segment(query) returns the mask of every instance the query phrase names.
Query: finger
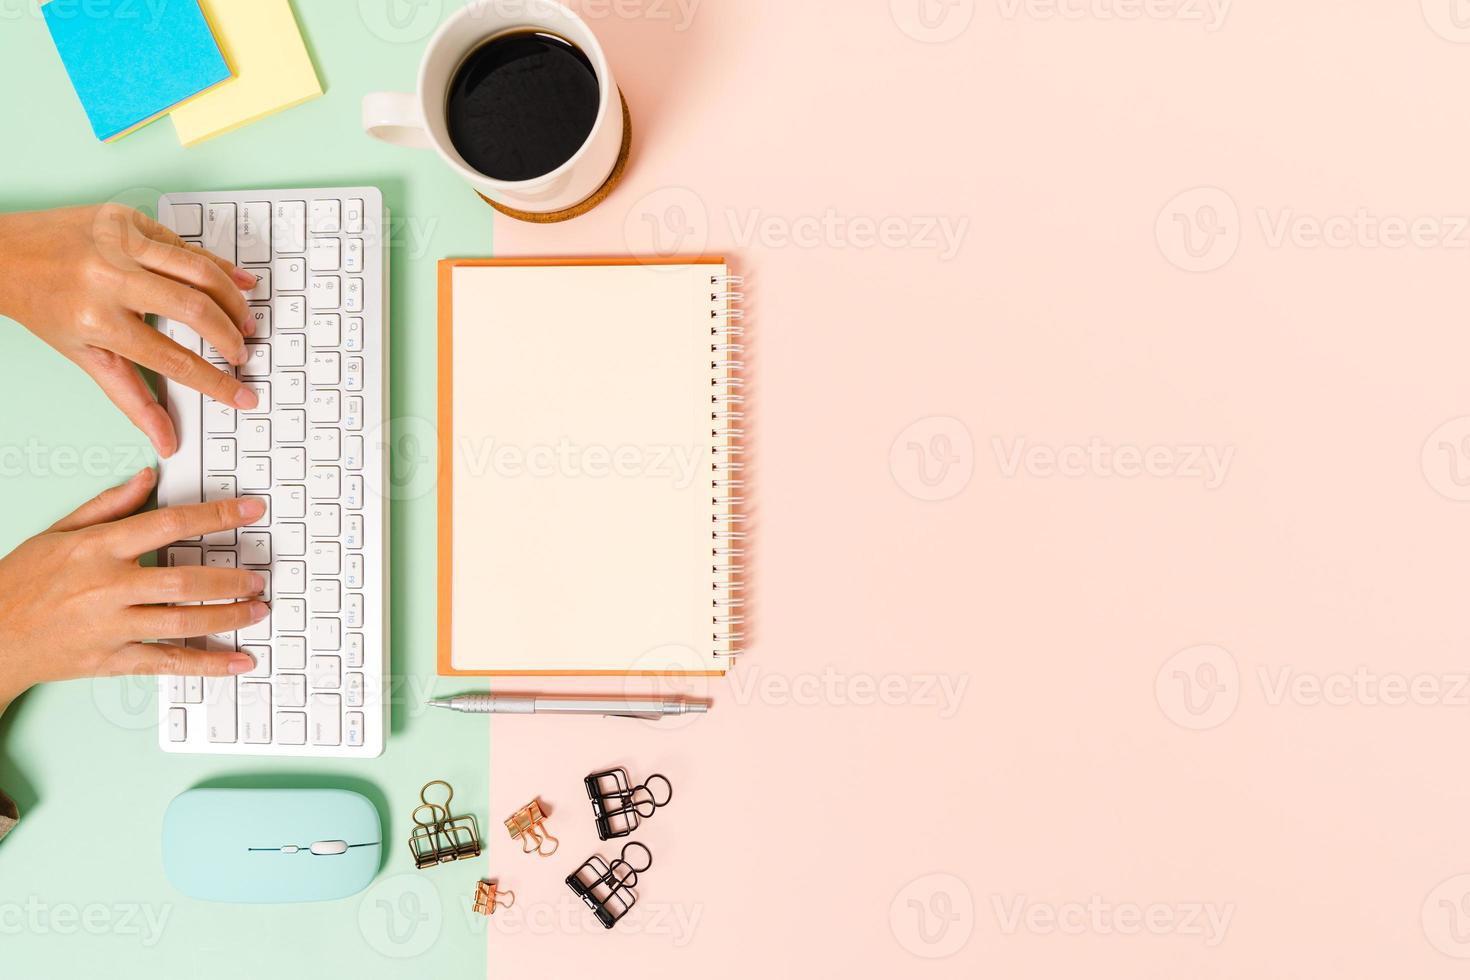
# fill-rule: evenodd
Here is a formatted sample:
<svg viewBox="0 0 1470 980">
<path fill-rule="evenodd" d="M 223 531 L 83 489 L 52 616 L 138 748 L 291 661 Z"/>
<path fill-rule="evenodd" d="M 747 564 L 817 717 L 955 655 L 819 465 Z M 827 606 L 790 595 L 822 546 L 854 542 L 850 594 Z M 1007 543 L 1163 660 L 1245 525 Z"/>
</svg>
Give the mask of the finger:
<svg viewBox="0 0 1470 980">
<path fill-rule="evenodd" d="M 127 622 L 131 634 L 142 639 L 162 639 L 199 636 L 237 631 L 265 619 L 269 614 L 269 607 L 259 599 L 239 602 L 202 605 L 133 607 Z"/>
<path fill-rule="evenodd" d="M 235 364 L 244 363 L 246 356 L 241 328 L 238 322 L 234 322 L 211 296 L 184 284 L 147 271 L 141 271 L 126 277 L 120 296 L 128 308 L 140 314 L 154 314 L 189 326 L 226 359 Z"/>
<path fill-rule="evenodd" d="M 128 317 L 126 323 L 119 323 L 110 333 L 106 342 L 112 350 L 142 366 L 206 395 L 222 403 L 246 410 L 256 408 L 258 397 L 235 378 L 151 328 L 135 317 Z"/>
<path fill-rule="evenodd" d="M 156 482 L 156 473 L 149 467 L 139 471 L 123 484 L 105 490 L 51 526 L 51 531 L 72 531 L 117 520 L 135 512 L 145 503 Z"/>
<path fill-rule="evenodd" d="M 133 558 L 181 540 L 249 525 L 264 515 L 266 504 L 259 498 L 237 498 L 204 503 L 162 508 L 124 519 L 108 528 L 107 548 L 119 558 Z M 164 633 L 159 636 L 186 635 Z"/>
<path fill-rule="evenodd" d="M 243 569 L 190 566 L 140 568 L 130 575 L 122 594 L 124 601 L 132 605 L 141 605 L 253 598 L 260 595 L 265 585 L 263 577 L 255 572 Z"/>
<path fill-rule="evenodd" d="M 241 652 L 226 653 L 195 650 L 169 644 L 155 643 L 131 643 L 124 647 L 108 664 L 119 674 L 184 676 L 225 676 L 245 673 L 255 668 L 255 660 L 251 655 Z"/>
<path fill-rule="evenodd" d="M 117 408 L 141 431 L 147 436 L 161 458 L 167 458 L 177 451 L 178 443 L 174 425 L 166 410 L 160 405 L 133 363 L 113 352 L 90 346 L 78 355 L 77 362 L 88 375 L 92 377 Z"/>
<path fill-rule="evenodd" d="M 252 326 L 243 292 L 236 281 L 204 250 L 175 245 L 153 239 L 144 239 L 134 252 L 134 256 L 143 267 L 204 292 L 211 297 L 243 334 Z"/>
<path fill-rule="evenodd" d="M 196 251 L 205 256 L 228 276 L 242 289 L 250 289 L 256 285 L 256 277 L 225 259 L 213 253 L 185 241 L 172 230 L 140 212 L 135 212 L 134 226 L 145 238 L 177 247 Z"/>
</svg>

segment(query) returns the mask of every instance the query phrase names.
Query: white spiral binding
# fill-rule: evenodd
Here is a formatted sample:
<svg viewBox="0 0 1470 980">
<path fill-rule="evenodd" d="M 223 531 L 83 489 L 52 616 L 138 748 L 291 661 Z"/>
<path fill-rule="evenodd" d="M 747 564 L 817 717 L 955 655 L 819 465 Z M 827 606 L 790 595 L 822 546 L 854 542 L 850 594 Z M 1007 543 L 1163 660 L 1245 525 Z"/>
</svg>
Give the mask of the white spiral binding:
<svg viewBox="0 0 1470 980">
<path fill-rule="evenodd" d="M 745 446 L 743 311 L 737 305 L 744 300 L 742 276 L 709 276 L 710 326 L 709 363 L 712 389 L 710 414 L 712 446 L 710 489 L 712 556 L 711 636 L 716 657 L 740 654 L 745 637 L 743 609 L 745 541 L 745 481 L 743 477 Z"/>
</svg>

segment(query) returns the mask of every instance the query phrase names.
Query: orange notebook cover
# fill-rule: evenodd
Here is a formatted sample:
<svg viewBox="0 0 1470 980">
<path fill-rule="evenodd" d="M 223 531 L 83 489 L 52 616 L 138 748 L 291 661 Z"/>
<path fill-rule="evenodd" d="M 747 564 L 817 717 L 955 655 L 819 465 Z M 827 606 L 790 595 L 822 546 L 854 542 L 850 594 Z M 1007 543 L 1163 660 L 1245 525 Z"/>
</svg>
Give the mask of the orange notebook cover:
<svg viewBox="0 0 1470 980">
<path fill-rule="evenodd" d="M 441 675 L 723 674 L 743 644 L 743 377 L 738 282 L 722 258 L 449 259 L 439 263 L 438 666 Z"/>
</svg>

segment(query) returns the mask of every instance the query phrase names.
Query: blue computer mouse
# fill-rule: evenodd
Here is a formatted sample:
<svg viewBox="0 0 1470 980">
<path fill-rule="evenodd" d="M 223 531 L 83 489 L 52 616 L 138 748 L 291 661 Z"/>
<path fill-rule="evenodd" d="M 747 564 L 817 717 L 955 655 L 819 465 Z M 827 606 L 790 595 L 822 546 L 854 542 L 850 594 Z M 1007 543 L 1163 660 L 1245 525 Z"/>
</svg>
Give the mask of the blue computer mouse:
<svg viewBox="0 0 1470 980">
<path fill-rule="evenodd" d="M 241 903 L 293 903 L 341 899 L 363 890 L 377 874 L 383 853 L 380 817 L 370 801 L 355 792 L 331 789 L 196 789 L 184 792 L 170 803 L 163 822 L 163 860 L 166 876 L 182 893 L 206 901 Z"/>
</svg>

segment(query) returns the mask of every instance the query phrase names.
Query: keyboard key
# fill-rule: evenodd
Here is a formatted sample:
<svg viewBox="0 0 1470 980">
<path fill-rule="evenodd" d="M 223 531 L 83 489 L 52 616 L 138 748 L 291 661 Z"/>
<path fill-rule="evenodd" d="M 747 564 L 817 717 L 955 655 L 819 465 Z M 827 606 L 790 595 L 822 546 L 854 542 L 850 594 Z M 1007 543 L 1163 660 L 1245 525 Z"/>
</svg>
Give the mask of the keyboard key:
<svg viewBox="0 0 1470 980">
<path fill-rule="evenodd" d="M 306 404 L 307 388 L 306 375 L 300 372 L 277 372 L 276 393 L 277 403 L 281 405 L 297 406 Z"/>
<path fill-rule="evenodd" d="M 351 514 L 346 516 L 346 530 L 344 536 L 344 543 L 349 549 L 358 550 L 363 548 L 363 517 L 358 514 Z"/>
<path fill-rule="evenodd" d="M 301 332 L 283 334 L 276 344 L 276 362 L 278 367 L 304 367 L 306 363 L 307 349 L 307 337 Z"/>
<path fill-rule="evenodd" d="M 254 305 L 249 308 L 254 327 L 253 339 L 268 339 L 271 335 L 271 307 L 264 305 Z"/>
<path fill-rule="evenodd" d="M 363 357 L 349 356 L 346 360 L 345 387 L 350 391 L 363 391 L 364 377 L 365 371 Z"/>
<path fill-rule="evenodd" d="M 234 649 L 236 644 L 259 643 L 268 642 L 272 637 L 271 617 L 269 612 L 266 617 L 258 622 L 246 625 L 239 630 L 235 642 L 228 645 L 228 649 Z M 226 648 L 222 645 L 222 649 Z"/>
<path fill-rule="evenodd" d="M 325 199 L 311 201 L 310 208 L 310 229 L 313 234 L 335 234 L 341 231 L 342 204 L 340 200 Z"/>
<path fill-rule="evenodd" d="M 304 707 L 306 703 L 307 679 L 304 674 L 279 674 L 275 679 L 275 693 L 277 705 L 284 707 Z"/>
<path fill-rule="evenodd" d="M 201 565 L 203 560 L 203 549 L 199 547 L 181 546 L 166 548 L 165 555 L 166 567 L 196 567 Z"/>
<path fill-rule="evenodd" d="M 270 533 L 254 531 L 242 531 L 240 535 L 240 561 L 246 565 L 270 565 L 272 556 L 272 541 Z"/>
<path fill-rule="evenodd" d="M 362 278 L 351 277 L 346 280 L 343 307 L 348 313 L 361 313 L 364 308 L 364 287 Z"/>
<path fill-rule="evenodd" d="M 310 420 L 314 423 L 336 423 L 340 421 L 340 392 L 333 389 L 324 389 L 313 392 L 308 407 Z"/>
<path fill-rule="evenodd" d="M 250 302 L 264 302 L 270 300 L 272 293 L 271 288 L 272 282 L 270 268 L 262 268 L 257 270 L 248 270 L 256 276 L 256 284 L 246 294 L 246 299 Z"/>
<path fill-rule="evenodd" d="M 236 568 L 238 560 L 236 553 L 232 550 L 211 550 L 206 553 L 205 562 L 208 567 L 219 568 Z"/>
<path fill-rule="evenodd" d="M 275 453 L 276 476 L 278 480 L 305 480 L 306 452 L 304 447 L 298 446 L 280 446 Z"/>
<path fill-rule="evenodd" d="M 310 269 L 315 272 L 334 272 L 340 270 L 342 253 L 340 240 L 336 238 L 315 238 L 310 242 L 308 260 Z"/>
<path fill-rule="evenodd" d="M 278 525 L 275 531 L 274 548 L 277 554 L 287 557 L 298 557 L 306 554 L 307 543 L 306 526 L 302 523 L 291 522 Z"/>
<path fill-rule="evenodd" d="M 345 581 L 348 589 L 359 589 L 363 588 L 365 568 L 363 555 L 359 553 L 350 553 L 346 556 L 345 569 Z"/>
<path fill-rule="evenodd" d="M 358 593 L 349 593 L 346 598 L 345 613 L 345 621 L 348 629 L 359 629 L 363 628 L 364 609 L 363 604 L 363 596 Z"/>
<path fill-rule="evenodd" d="M 361 238 L 350 238 L 345 241 L 342 267 L 344 272 L 353 273 L 362 273 L 364 266 L 364 244 Z"/>
<path fill-rule="evenodd" d="M 340 574 L 341 566 L 341 544 L 334 541 L 317 541 L 312 543 L 308 557 L 309 574 L 313 578 L 334 577 Z"/>
<path fill-rule="evenodd" d="M 270 358 L 271 348 L 270 343 L 246 343 L 247 361 L 239 368 L 241 377 L 266 378 L 271 375 L 271 362 Z"/>
<path fill-rule="evenodd" d="M 203 677 L 185 677 L 185 702 L 193 704 L 202 704 L 204 696 Z"/>
<path fill-rule="evenodd" d="M 199 204 L 171 204 L 171 211 L 172 218 L 171 223 L 172 228 L 181 238 L 201 238 L 203 233 L 203 206 Z M 160 220 L 168 224 L 168 220 L 160 215 Z"/>
<path fill-rule="evenodd" d="M 309 607 L 313 613 L 332 614 L 338 613 L 341 608 L 341 583 L 334 579 L 316 579 L 311 582 L 311 587 L 308 596 Z"/>
<path fill-rule="evenodd" d="M 165 678 L 165 687 L 166 699 L 171 703 L 182 703 L 184 700 L 184 678 L 181 676 L 169 676 Z"/>
<path fill-rule="evenodd" d="M 210 434 L 234 434 L 236 427 L 237 413 L 232 407 L 216 401 L 210 400 L 204 403 L 203 411 L 205 424 L 205 431 Z"/>
<path fill-rule="evenodd" d="M 341 479 L 341 472 L 339 468 L 334 466 L 317 466 L 310 469 L 308 476 L 308 490 L 310 499 L 334 501 L 340 499 Z"/>
<path fill-rule="evenodd" d="M 209 251 L 234 264 L 237 260 L 236 205 L 232 203 L 211 203 L 204 208 L 204 226 L 202 236 L 202 245 Z"/>
<path fill-rule="evenodd" d="M 308 728 L 312 743 L 316 745 L 340 745 L 342 720 L 340 695 L 318 694 L 310 698 Z"/>
<path fill-rule="evenodd" d="M 313 690 L 335 690 L 341 688 L 341 660 L 338 656 L 322 655 L 312 655 L 308 665 L 308 676 L 310 685 Z M 319 647 L 313 642 L 312 649 L 336 649 L 333 647 Z M 315 625 L 323 620 L 313 620 L 313 640 L 315 641 Z M 330 620 L 335 625 L 337 620 Z"/>
<path fill-rule="evenodd" d="M 365 688 L 364 683 L 364 676 L 360 671 L 347 674 L 344 688 L 345 702 L 348 707 L 362 707 L 364 703 Z"/>
<path fill-rule="evenodd" d="M 278 712 L 276 716 L 275 729 L 275 736 L 276 744 L 285 745 L 304 745 L 306 740 L 306 714 L 298 712 Z"/>
<path fill-rule="evenodd" d="M 341 384 L 342 355 L 336 352 L 330 352 L 314 351 L 310 356 L 308 368 L 308 373 L 310 384 L 315 387 L 329 386 Z"/>
<path fill-rule="evenodd" d="M 347 408 L 344 417 L 344 424 L 347 429 L 354 431 L 360 431 L 363 427 L 363 420 L 364 414 L 363 399 L 359 396 L 349 396 L 346 401 Z"/>
<path fill-rule="evenodd" d="M 300 636 L 282 636 L 277 639 L 275 646 L 275 669 L 280 670 L 304 670 L 306 663 L 306 645 L 305 638 Z"/>
<path fill-rule="evenodd" d="M 346 712 L 345 719 L 346 729 L 345 744 L 354 747 L 362 746 L 364 742 L 364 713 L 355 711 Z"/>
<path fill-rule="evenodd" d="M 349 435 L 346 441 L 346 448 L 344 452 L 344 460 L 348 470 L 362 470 L 364 463 L 364 446 L 363 437 L 358 435 Z"/>
<path fill-rule="evenodd" d="M 346 480 L 346 491 L 342 498 L 344 506 L 351 510 L 358 510 L 363 507 L 364 497 L 364 481 L 362 475 L 349 475 Z"/>
<path fill-rule="evenodd" d="M 254 393 L 258 400 L 258 406 L 246 413 L 256 415 L 270 413 L 272 407 L 271 392 L 271 383 L 267 381 L 243 381 L 242 386 Z"/>
<path fill-rule="evenodd" d="M 236 440 L 232 438 L 212 438 L 206 441 L 204 456 L 205 465 L 207 470 L 225 472 L 232 471 L 236 468 L 237 448 Z"/>
<path fill-rule="evenodd" d="M 205 677 L 204 682 L 204 700 L 206 727 L 209 743 L 233 743 L 237 741 L 237 681 L 234 676 L 226 677 Z"/>
<path fill-rule="evenodd" d="M 240 486 L 243 491 L 268 491 L 271 486 L 271 462 L 269 457 L 259 456 L 251 456 L 243 459 L 238 470 Z"/>
<path fill-rule="evenodd" d="M 274 244 L 276 253 L 289 255 L 303 253 L 306 246 L 306 204 L 302 201 L 283 201 L 276 204 L 274 210 Z"/>
<path fill-rule="evenodd" d="M 346 329 L 343 346 L 347 351 L 361 351 L 363 347 L 364 326 L 362 317 L 350 316 L 346 318 Z"/>
<path fill-rule="evenodd" d="M 304 633 L 306 628 L 306 604 L 304 599 L 283 598 L 277 600 L 273 605 L 273 614 L 277 619 L 277 628 L 280 633 Z"/>
<path fill-rule="evenodd" d="M 277 258 L 273 266 L 275 277 L 275 289 L 280 292 L 303 292 L 306 288 L 307 272 L 305 259 L 295 257 Z"/>
<path fill-rule="evenodd" d="M 245 645 L 241 647 L 243 652 L 250 653 L 256 660 L 255 668 L 243 676 L 251 678 L 269 678 L 272 666 L 271 657 L 271 647 L 267 645 Z"/>
<path fill-rule="evenodd" d="M 243 265 L 268 263 L 271 259 L 271 207 L 269 203 L 261 202 L 250 202 L 242 205 L 239 212 L 238 233 L 239 263 Z"/>
<path fill-rule="evenodd" d="M 305 561 L 282 561 L 275 564 L 275 586 L 282 595 L 302 595 L 306 594 L 307 576 Z"/>
<path fill-rule="evenodd" d="M 271 497 L 267 494 L 254 494 L 247 495 L 246 499 L 256 500 L 262 502 L 265 508 L 261 517 L 250 523 L 247 527 L 260 528 L 268 528 L 271 522 Z"/>
<path fill-rule="evenodd" d="M 168 730 L 170 742 L 185 742 L 187 737 L 187 710 L 181 707 L 169 708 L 168 717 Z M 361 744 L 359 734 L 359 740 L 356 744 Z"/>
<path fill-rule="evenodd" d="M 364 663 L 364 636 L 360 633 L 348 633 L 346 640 L 346 659 L 348 668 L 362 668 Z"/>
<path fill-rule="evenodd" d="M 307 311 L 305 297 L 298 295 L 279 298 L 275 306 L 278 327 L 282 330 L 305 330 Z"/>
<path fill-rule="evenodd" d="M 304 442 L 306 429 L 306 414 L 300 409 L 282 410 L 277 417 L 277 441 L 281 443 L 299 443 Z"/>
<path fill-rule="evenodd" d="M 306 487 L 301 485 L 286 485 L 281 487 L 276 496 L 277 513 L 280 518 L 305 518 L 307 511 L 307 496 Z"/>
<path fill-rule="evenodd" d="M 325 276 L 312 276 L 310 286 L 310 304 L 312 310 L 334 310 L 340 308 L 342 288 L 340 276 L 327 275 Z"/>
<path fill-rule="evenodd" d="M 342 231 L 348 234 L 361 234 L 364 229 L 364 217 L 365 207 L 363 199 L 351 198 L 346 201 L 345 213 Z"/>
<path fill-rule="evenodd" d="M 341 346 L 341 318 L 339 314 L 317 314 L 312 316 L 308 334 L 312 348 L 325 348 L 334 349 Z"/>
<path fill-rule="evenodd" d="M 239 704 L 239 725 L 241 741 L 247 744 L 267 744 L 271 741 L 272 699 L 271 686 L 267 683 L 242 683 L 240 687 Z"/>
<path fill-rule="evenodd" d="M 271 440 L 271 423 L 269 418 L 248 418 L 240 430 L 238 439 L 240 451 L 244 453 L 265 453 L 270 451 L 272 445 Z"/>
<path fill-rule="evenodd" d="M 307 444 L 309 459 L 313 462 L 338 462 L 341 457 L 341 430 L 329 427 L 313 429 Z"/>
<path fill-rule="evenodd" d="M 308 521 L 308 531 L 313 538 L 336 538 L 340 536 L 341 518 L 341 508 L 334 504 L 319 503 L 311 505 Z"/>
</svg>

